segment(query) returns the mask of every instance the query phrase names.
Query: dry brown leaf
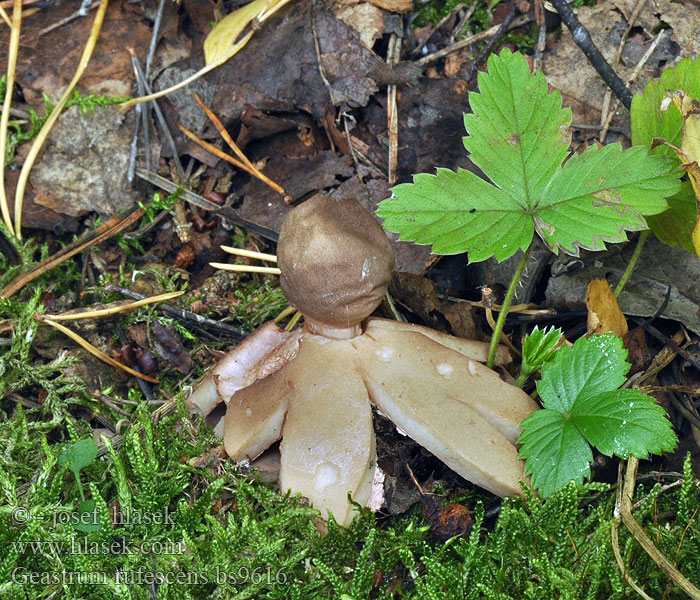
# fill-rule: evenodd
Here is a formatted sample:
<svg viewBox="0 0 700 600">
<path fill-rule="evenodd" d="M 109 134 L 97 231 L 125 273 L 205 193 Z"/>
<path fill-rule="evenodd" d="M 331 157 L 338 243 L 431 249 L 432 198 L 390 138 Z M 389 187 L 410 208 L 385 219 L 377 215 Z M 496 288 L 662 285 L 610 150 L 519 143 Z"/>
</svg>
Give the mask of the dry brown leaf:
<svg viewBox="0 0 700 600">
<path fill-rule="evenodd" d="M 357 32 L 362 42 L 368 49 L 372 49 L 376 40 L 381 37 L 385 27 L 384 18 L 384 14 L 381 9 L 370 3 L 363 3 L 343 9 L 337 16 L 341 20 Z"/>
<path fill-rule="evenodd" d="M 594 279 L 589 284 L 586 296 L 586 303 L 588 310 L 587 333 L 596 335 L 611 332 L 622 337 L 629 331 L 626 320 L 618 305 L 617 300 L 607 279 Z"/>
</svg>

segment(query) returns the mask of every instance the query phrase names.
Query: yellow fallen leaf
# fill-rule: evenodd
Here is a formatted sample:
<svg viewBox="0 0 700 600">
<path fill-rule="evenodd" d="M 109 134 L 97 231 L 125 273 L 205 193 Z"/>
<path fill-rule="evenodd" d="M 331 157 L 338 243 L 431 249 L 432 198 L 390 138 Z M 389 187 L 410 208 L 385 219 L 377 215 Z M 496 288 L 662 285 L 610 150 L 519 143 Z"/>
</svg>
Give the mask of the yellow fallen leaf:
<svg viewBox="0 0 700 600">
<path fill-rule="evenodd" d="M 680 111 L 683 118 L 683 129 L 681 145 L 681 149 L 685 154 L 687 158 L 686 162 L 695 162 L 700 163 L 700 103 L 681 90 L 673 96 L 673 101 Z"/>
<path fill-rule="evenodd" d="M 226 55 L 231 51 L 240 35 L 247 26 L 277 0 L 254 0 L 248 4 L 234 11 L 219 21 L 207 37 L 203 46 L 206 65 L 212 64 Z"/>
<path fill-rule="evenodd" d="M 699 214 L 697 219 L 696 224 L 692 233 L 692 239 L 693 245 L 697 255 L 700 257 L 700 216 Z"/>
<path fill-rule="evenodd" d="M 611 332 L 623 337 L 628 331 L 627 321 L 620 309 L 614 294 L 607 280 L 603 279 L 595 279 L 590 282 L 586 295 L 586 303 L 588 310 L 588 335 L 596 335 Z"/>
</svg>

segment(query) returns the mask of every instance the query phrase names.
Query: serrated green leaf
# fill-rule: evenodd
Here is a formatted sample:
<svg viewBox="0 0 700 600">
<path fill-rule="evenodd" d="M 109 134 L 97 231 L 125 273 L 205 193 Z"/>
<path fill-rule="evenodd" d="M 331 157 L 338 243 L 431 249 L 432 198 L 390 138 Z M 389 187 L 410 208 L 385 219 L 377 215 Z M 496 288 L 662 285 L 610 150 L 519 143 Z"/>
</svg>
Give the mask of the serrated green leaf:
<svg viewBox="0 0 700 600">
<path fill-rule="evenodd" d="M 574 155 L 553 177 L 547 194 L 538 204 L 535 219 L 537 231 L 553 250 L 559 248 L 577 256 L 579 248 L 601 250 L 605 248 L 604 242 L 618 242 L 627 240 L 625 230 L 634 231 L 648 228 L 643 216 L 663 212 L 668 206 L 664 198 L 675 193 L 680 189 L 679 172 L 669 179 L 668 173 L 674 170 L 674 160 L 650 156 L 647 148 L 639 146 L 623 150 L 619 144 L 612 144 L 599 149 L 593 145 L 580 155 Z"/>
<path fill-rule="evenodd" d="M 469 134 L 464 140 L 464 145 L 469 152 L 471 161 L 486 173 L 493 183 L 511 197 L 524 209 L 531 209 L 543 194 L 551 179 L 566 157 L 569 145 L 568 126 L 571 121 L 571 109 L 562 109 L 561 96 L 557 90 L 549 94 L 546 79 L 541 72 L 531 73 L 527 62 L 522 55 L 505 50 L 499 56 L 491 55 L 488 61 L 488 73 L 482 72 L 478 75 L 479 93 L 470 93 L 469 98 L 473 113 L 464 115 L 465 128 Z"/>
<path fill-rule="evenodd" d="M 526 460 L 525 473 L 531 475 L 532 483 L 544 497 L 549 496 L 572 480 L 581 484 L 584 478 L 590 476 L 590 464 L 593 459 L 592 451 L 588 443 L 572 422 L 561 413 L 553 410 L 544 409 L 535 412 L 520 424 L 523 430 L 518 441 L 521 446 L 519 457 Z"/>
<path fill-rule="evenodd" d="M 561 339 L 562 333 L 561 329 L 552 327 L 545 329 L 540 329 L 537 325 L 530 334 L 526 336 L 523 345 L 521 371 L 528 376 L 538 370 L 547 362 L 553 359 L 557 350 L 556 347 Z"/>
<path fill-rule="evenodd" d="M 622 340 L 614 334 L 606 334 L 587 338 L 579 338 L 571 348 L 565 347 L 558 351 L 554 362 L 544 365 L 541 380 L 537 382 L 537 389 L 545 407 L 568 414 L 577 400 L 616 389 L 626 380 L 625 375 L 629 369 L 629 365 L 626 361 L 627 351 L 623 347 Z"/>
<path fill-rule="evenodd" d="M 636 145 L 650 145 L 655 138 L 661 138 L 677 147 L 681 146 L 683 126 L 683 118 L 678 108 L 671 103 L 665 111 L 661 111 L 661 103 L 667 95 L 667 90 L 674 92 L 681 90 L 695 98 L 700 98 L 700 59 L 685 58 L 673 68 L 665 70 L 658 79 L 648 81 L 643 94 L 636 94 L 633 98 L 631 109 L 631 121 L 632 143 Z M 696 222 L 695 197 L 688 182 L 677 195 L 668 199 L 669 209 L 647 220 L 649 227 L 660 240 L 671 246 L 681 245 L 690 251 L 694 251 L 691 238 L 691 234 Z M 678 161 L 676 154 L 670 147 L 662 144 L 653 149 L 654 153 L 663 154 L 674 160 Z"/>
<path fill-rule="evenodd" d="M 571 412 L 571 420 L 591 444 L 608 457 L 614 455 L 624 459 L 632 455 L 645 459 L 649 453 L 659 453 L 672 450 L 676 446 L 677 440 L 664 409 L 656 404 L 654 399 L 637 390 L 623 389 L 603 393 L 578 400 L 574 405 Z"/>
<path fill-rule="evenodd" d="M 495 256 L 501 261 L 513 254 L 513 246 L 525 250 L 531 241 L 534 231 L 532 220 L 524 213 L 516 202 L 497 188 L 489 184 L 471 172 L 461 169 L 456 173 L 448 169 L 437 169 L 437 175 L 421 174 L 414 175 L 414 184 L 400 184 L 392 189 L 396 197 L 382 201 L 377 214 L 385 219 L 384 228 L 401 233 L 400 240 L 411 240 L 421 244 L 433 244 L 433 252 L 440 254 L 457 254 L 469 248 L 471 262 L 477 262 Z M 464 190 L 470 190 L 472 194 L 466 195 Z"/>
<path fill-rule="evenodd" d="M 384 228 L 400 233 L 400 239 L 433 245 L 433 251 L 440 254 L 468 252 L 470 263 L 494 256 L 500 261 L 529 246 L 535 229 L 556 253 L 559 249 L 577 255 L 579 248 L 603 249 L 605 241 L 625 241 L 625 231 L 647 228 L 644 216 L 660 213 L 668 207 L 664 198 L 678 192 L 680 171 L 677 160 L 658 155 L 649 155 L 647 147 L 624 150 L 617 144 L 598 150 L 594 146 L 561 166 L 568 149 L 565 132 L 571 117 L 570 110 L 561 108 L 561 98 L 558 92 L 547 93 L 547 84 L 541 73 L 531 74 L 524 56 L 506 50 L 488 60 L 489 72 L 479 74 L 480 93 L 470 93 L 470 102 L 474 114 L 464 116 L 469 135 L 464 141 L 474 163 L 482 169 L 495 185 L 488 184 L 469 171 L 439 169 L 436 175 L 416 174 L 413 184 L 402 184 L 393 188 L 394 197 L 381 202 L 377 214 L 384 219 Z"/>
</svg>

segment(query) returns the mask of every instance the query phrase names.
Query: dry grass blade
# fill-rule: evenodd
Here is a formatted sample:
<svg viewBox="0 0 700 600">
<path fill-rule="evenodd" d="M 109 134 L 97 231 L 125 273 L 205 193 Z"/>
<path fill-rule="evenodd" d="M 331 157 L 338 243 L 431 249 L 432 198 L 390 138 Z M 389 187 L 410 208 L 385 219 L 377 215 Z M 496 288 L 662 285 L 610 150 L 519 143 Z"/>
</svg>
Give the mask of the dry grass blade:
<svg viewBox="0 0 700 600">
<path fill-rule="evenodd" d="M 257 29 L 278 10 L 292 0 L 278 0 L 270 6 L 270 2 L 264 2 L 257 16 L 252 13 L 246 15 L 246 24 L 238 30 L 242 32 L 247 25 L 251 29 L 238 41 L 231 46 L 229 50 L 218 54 L 210 63 L 188 78 L 164 90 L 141 97 L 133 99 L 119 105 L 120 110 L 125 111 L 140 103 L 157 99 L 186 86 L 200 77 L 222 65 L 240 51 L 247 43 Z M 247 9 L 249 4 L 238 10 L 248 13 Z"/>
<path fill-rule="evenodd" d="M 63 95 L 47 119 L 35 140 L 24 162 L 17 184 L 15 199 L 15 232 L 18 238 L 21 239 L 21 223 L 24 194 L 29 175 L 35 161 L 49 134 L 78 82 L 86 69 L 93 51 L 97 43 L 108 4 L 108 0 L 101 0 L 92 28 L 73 78 L 67 87 Z"/>
<path fill-rule="evenodd" d="M 268 254 L 244 249 L 241 249 L 223 245 L 220 245 L 221 249 L 225 252 L 235 255 L 256 259 L 273 262 L 277 262 L 277 255 Z"/>
<path fill-rule="evenodd" d="M 507 346 L 516 356 L 520 357 L 522 355 L 513 344 L 509 338 L 501 330 L 500 337 L 500 342 Z M 486 320 L 494 332 L 496 328 L 496 322 L 493 316 L 493 310 L 489 307 L 485 307 L 485 312 Z"/>
<path fill-rule="evenodd" d="M 171 87 L 142 97 L 132 99 L 119 105 L 119 109 L 124 112 L 128 111 L 136 105 L 163 97 L 186 86 L 207 73 L 213 70 L 225 62 L 242 48 L 243 48 L 255 31 L 251 31 L 235 45 L 235 50 L 230 57 L 218 61 L 206 66 L 191 76 Z"/>
<path fill-rule="evenodd" d="M 281 269 L 274 267 L 268 267 L 244 265 L 239 265 L 233 264 L 209 262 L 210 266 L 223 270 L 239 272 L 244 272 L 259 273 L 281 275 Z"/>
<path fill-rule="evenodd" d="M 3 7 L 0 4 L 0 16 L 5 23 L 6 23 L 8 27 L 12 28 L 12 22 Z"/>
<path fill-rule="evenodd" d="M 202 101 L 198 94 L 195 94 L 195 99 L 202 108 L 207 116 L 212 122 L 221 136 L 238 157 L 248 167 L 245 170 L 265 183 L 270 187 L 282 195 L 287 203 L 291 203 L 291 197 L 288 196 L 282 187 L 273 181 L 259 170 L 247 157 L 237 145 L 221 122 L 211 109 Z"/>
<path fill-rule="evenodd" d="M 159 295 L 132 302 L 118 306 L 95 310 L 90 310 L 74 313 L 52 314 L 44 314 L 40 316 L 41 320 L 50 320 L 54 321 L 67 320 L 75 320 L 89 318 L 98 318 L 128 311 L 142 306 L 172 299 L 183 295 L 185 291 L 178 291 Z"/>
<path fill-rule="evenodd" d="M 627 462 L 627 467 L 621 501 L 620 511 L 622 519 L 628 529 L 654 562 L 669 576 L 674 583 L 695 600 L 700 600 L 700 590 L 682 574 L 675 567 L 663 553 L 658 549 L 632 514 L 632 501 L 636 480 L 636 476 L 639 459 L 631 455 Z"/>
<path fill-rule="evenodd" d="M 22 274 L 0 292 L 0 298 L 9 298 L 35 279 L 69 258 L 92 246 L 96 245 L 118 233 L 131 225 L 143 216 L 144 210 L 138 209 L 124 218 L 113 218 L 99 228 L 82 239 L 75 242 L 64 248 L 58 253 L 42 262 L 32 269 Z"/>
<path fill-rule="evenodd" d="M 297 311 L 296 307 L 290 305 L 282 311 L 280 313 L 274 320 L 275 324 L 280 322 L 291 315 L 296 313 Z"/>
<path fill-rule="evenodd" d="M 159 381 L 151 377 L 138 372 L 110 357 L 95 347 L 86 340 L 76 333 L 59 323 L 48 319 L 44 318 L 39 320 L 44 323 L 50 325 L 63 333 L 72 339 L 86 350 L 101 360 L 130 374 L 136 377 L 158 385 Z"/>
<path fill-rule="evenodd" d="M 0 206 L 4 223 L 11 234 L 15 235 L 15 230 L 11 220 L 4 179 L 5 159 L 7 140 L 7 129 L 10 115 L 11 101 L 14 85 L 15 73 L 20 39 L 22 12 L 22 0 L 15 0 L 14 4 L 9 47 L 5 96 L 0 121 L 0 158 L 2 162 L 0 170 Z"/>
</svg>

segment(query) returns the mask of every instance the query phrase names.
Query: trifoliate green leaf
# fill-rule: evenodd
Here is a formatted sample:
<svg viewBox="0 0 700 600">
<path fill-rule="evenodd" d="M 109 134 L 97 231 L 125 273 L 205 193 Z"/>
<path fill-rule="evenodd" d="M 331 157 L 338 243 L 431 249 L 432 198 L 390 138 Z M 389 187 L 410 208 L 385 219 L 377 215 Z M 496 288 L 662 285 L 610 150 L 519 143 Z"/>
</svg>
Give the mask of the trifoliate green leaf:
<svg viewBox="0 0 700 600">
<path fill-rule="evenodd" d="M 612 333 L 577 340 L 572 348 L 564 347 L 558 351 L 554 361 L 544 366 L 542 378 L 536 385 L 545 408 L 567 413 L 571 411 L 575 402 L 603 392 L 615 390 L 625 382 L 625 377 L 630 365 L 626 362 L 627 352 L 623 347 L 622 339 Z"/>
<path fill-rule="evenodd" d="M 531 476 L 533 486 L 539 489 L 542 496 L 548 497 L 572 480 L 582 484 L 584 477 L 590 476 L 590 464 L 594 458 L 589 444 L 574 424 L 561 413 L 551 410 L 538 410 L 520 424 L 523 430 L 517 443 L 521 444 L 520 458 L 526 458 L 525 473 Z"/>
<path fill-rule="evenodd" d="M 667 206 L 664 198 L 678 192 L 680 171 L 677 160 L 649 154 L 646 148 L 623 150 L 615 143 L 600 150 L 594 147 L 562 164 L 568 150 L 566 130 L 571 118 L 570 110 L 561 108 L 560 92 L 548 93 L 546 80 L 541 73 L 530 74 L 527 62 L 521 54 L 505 50 L 498 56 L 492 55 L 488 63 L 489 73 L 479 73 L 479 93 L 470 93 L 473 114 L 464 116 L 469 135 L 464 142 L 471 159 L 495 185 L 485 182 L 470 171 L 438 169 L 436 175 L 418 174 L 412 183 L 393 187 L 394 197 L 381 202 L 377 214 L 384 219 L 384 228 L 400 233 L 400 239 L 433 245 L 433 252 L 440 254 L 469 253 L 470 263 L 494 256 L 501 261 L 528 247 L 535 230 L 556 253 L 559 249 L 577 255 L 579 248 L 604 249 L 604 241 L 625 241 L 625 230 L 646 229 L 644 216 L 662 212 Z"/>
<path fill-rule="evenodd" d="M 540 329 L 537 325 L 532 332 L 526 337 L 523 344 L 521 372 L 527 377 L 539 369 L 546 363 L 553 359 L 562 336 L 562 330 L 552 327 L 548 329 Z"/>
<path fill-rule="evenodd" d="M 545 408 L 535 412 L 521 423 L 522 432 L 518 441 L 521 445 L 520 457 L 526 459 L 525 472 L 531 474 L 533 485 L 539 488 L 543 496 L 549 496 L 572 480 L 580 484 L 588 474 L 592 455 L 589 442 L 605 455 L 626 458 L 632 455 L 645 459 L 648 454 L 672 450 L 678 442 L 663 409 L 653 399 L 636 390 L 617 389 L 624 381 L 629 365 L 626 361 L 627 353 L 620 338 L 610 333 L 577 340 L 572 348 L 564 347 L 557 351 L 553 362 L 544 365 L 542 379 L 537 386 Z"/>
<path fill-rule="evenodd" d="M 671 103 L 663 112 L 661 108 L 662 101 L 667 97 L 667 91 L 676 92 L 681 90 L 695 98 L 700 98 L 700 59 L 685 58 L 673 68 L 665 70 L 658 79 L 651 79 L 646 86 L 643 95 L 637 93 L 633 98 L 631 109 L 631 121 L 632 143 L 636 145 L 650 145 L 655 138 L 663 139 L 677 147 L 682 147 L 683 118 L 678 108 Z M 647 219 L 649 227 L 660 240 L 671 246 L 681 245 L 690 251 L 694 251 L 691 236 L 696 220 L 695 196 L 688 182 L 681 192 L 668 199 L 669 209 L 660 214 Z M 678 160 L 674 152 L 669 146 L 662 144 L 654 148 L 653 152 Z"/>
</svg>

